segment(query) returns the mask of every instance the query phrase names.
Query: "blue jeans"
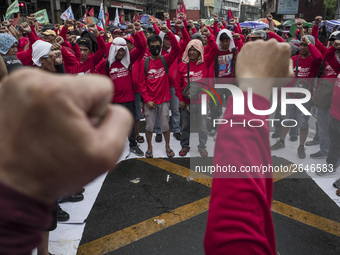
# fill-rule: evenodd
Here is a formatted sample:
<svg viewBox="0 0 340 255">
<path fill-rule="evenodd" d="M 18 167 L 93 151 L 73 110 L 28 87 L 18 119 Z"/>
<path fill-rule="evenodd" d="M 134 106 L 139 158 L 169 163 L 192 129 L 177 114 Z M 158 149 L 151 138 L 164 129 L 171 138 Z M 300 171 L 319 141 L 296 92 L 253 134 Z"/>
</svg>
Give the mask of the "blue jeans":
<svg viewBox="0 0 340 255">
<path fill-rule="evenodd" d="M 282 127 L 281 122 L 283 119 L 282 114 L 281 116 L 281 111 L 280 107 L 278 107 L 275 112 L 275 119 L 279 119 L 279 121 L 275 121 L 274 124 L 274 132 L 280 135 Z M 296 127 L 291 127 L 289 131 L 289 135 L 292 136 L 298 136 L 299 133 L 298 126 L 294 126 Z"/>
<path fill-rule="evenodd" d="M 182 148 L 190 148 L 190 125 L 191 119 L 194 120 L 199 120 L 198 123 L 199 142 L 198 149 L 207 147 L 205 146 L 207 141 L 207 116 L 205 115 L 201 115 L 201 105 L 199 104 L 190 104 L 190 108 L 189 112 L 187 108 L 181 109 L 182 127 L 182 132 L 180 144 L 181 144 Z"/>
<path fill-rule="evenodd" d="M 179 100 L 175 94 L 175 89 L 174 87 L 170 87 L 171 96 L 170 105 L 171 114 L 172 122 L 172 132 L 175 133 L 180 133 L 180 117 L 179 104 Z M 155 129 L 155 133 L 158 134 L 163 134 L 161 129 L 160 126 L 159 120 L 159 116 L 157 116 L 156 120 Z"/>
<path fill-rule="evenodd" d="M 329 127 L 330 111 L 330 107 L 326 108 L 317 107 L 317 127 L 318 127 L 317 131 L 320 141 L 320 152 L 325 156 L 329 155 L 328 154 L 330 144 L 329 135 Z"/>
</svg>

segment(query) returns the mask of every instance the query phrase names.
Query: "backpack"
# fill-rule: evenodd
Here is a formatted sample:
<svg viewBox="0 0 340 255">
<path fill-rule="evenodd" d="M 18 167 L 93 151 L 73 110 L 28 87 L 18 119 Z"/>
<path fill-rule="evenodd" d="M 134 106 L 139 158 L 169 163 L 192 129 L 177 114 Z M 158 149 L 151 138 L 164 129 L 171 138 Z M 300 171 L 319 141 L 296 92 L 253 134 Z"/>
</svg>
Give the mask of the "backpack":
<svg viewBox="0 0 340 255">
<path fill-rule="evenodd" d="M 150 56 L 146 58 L 144 63 L 145 77 L 149 76 L 148 75 L 149 66 L 150 62 Z M 169 70 L 166 59 L 165 58 L 162 54 L 160 57 L 160 58 L 163 65 L 165 69 L 166 74 L 168 75 L 169 71 Z"/>
</svg>

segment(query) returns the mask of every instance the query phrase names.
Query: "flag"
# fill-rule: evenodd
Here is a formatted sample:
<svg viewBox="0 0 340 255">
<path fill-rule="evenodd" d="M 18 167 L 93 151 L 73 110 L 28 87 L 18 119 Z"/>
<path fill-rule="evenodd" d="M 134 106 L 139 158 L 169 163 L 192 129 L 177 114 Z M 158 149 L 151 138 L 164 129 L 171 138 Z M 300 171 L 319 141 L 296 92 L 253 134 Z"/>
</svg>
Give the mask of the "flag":
<svg viewBox="0 0 340 255">
<path fill-rule="evenodd" d="M 86 12 L 84 15 L 82 21 L 85 22 L 88 11 L 88 7 L 89 8 L 88 6 Z"/>
<path fill-rule="evenodd" d="M 119 19 L 120 23 L 124 23 L 124 21 L 122 17 L 122 13 L 121 15 L 122 9 L 119 13 Z"/>
<path fill-rule="evenodd" d="M 6 20 L 10 20 L 9 19 L 11 15 L 11 14 L 18 13 L 19 11 L 18 0 L 15 0 L 8 8 L 5 15 Z"/>
<path fill-rule="evenodd" d="M 232 13 L 231 9 L 228 9 L 227 17 L 227 21 L 229 25 L 229 21 L 230 19 L 234 19 L 234 17 Z"/>
<path fill-rule="evenodd" d="M 185 0 L 182 0 L 181 11 L 183 13 L 186 15 L 186 7 L 184 1 Z"/>
<path fill-rule="evenodd" d="M 49 20 L 46 9 L 44 9 L 39 11 L 33 14 L 36 15 L 36 19 L 38 23 L 42 24 L 49 23 Z"/>
<path fill-rule="evenodd" d="M 103 1 L 101 1 L 99 14 L 98 17 L 98 26 L 102 28 L 104 28 L 105 22 L 104 14 Z M 101 19 L 103 19 L 104 25 L 101 20 Z"/>
<path fill-rule="evenodd" d="M 135 11 L 134 15 L 132 20 L 135 21 L 137 18 L 137 12 Z"/>
<path fill-rule="evenodd" d="M 69 6 L 68 9 L 67 9 L 61 14 L 60 18 L 63 20 L 70 19 L 74 19 L 73 11 L 72 10 L 71 6 Z"/>
<path fill-rule="evenodd" d="M 95 17 L 94 16 L 94 7 L 88 12 L 89 16 Z"/>
<path fill-rule="evenodd" d="M 119 19 L 118 8 L 116 8 L 116 12 L 114 21 L 113 25 L 114 23 L 114 26 L 118 27 L 120 22 Z"/>
<path fill-rule="evenodd" d="M 107 9 L 106 18 L 106 24 L 108 27 L 109 23 L 109 12 Z"/>
</svg>

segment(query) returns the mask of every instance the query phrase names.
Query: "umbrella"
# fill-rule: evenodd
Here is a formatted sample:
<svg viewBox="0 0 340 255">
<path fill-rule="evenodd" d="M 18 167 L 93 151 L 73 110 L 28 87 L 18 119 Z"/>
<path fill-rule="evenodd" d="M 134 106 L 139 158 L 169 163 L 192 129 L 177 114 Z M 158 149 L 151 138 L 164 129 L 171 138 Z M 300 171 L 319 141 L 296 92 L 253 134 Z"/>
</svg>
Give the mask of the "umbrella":
<svg viewBox="0 0 340 255">
<path fill-rule="evenodd" d="M 267 24 L 269 24 L 268 20 L 266 19 L 268 18 L 263 18 L 256 21 L 258 21 L 263 22 Z M 274 26 L 278 26 L 282 24 L 281 23 L 274 19 L 273 18 Z"/>
<path fill-rule="evenodd" d="M 293 25 L 291 25 L 289 32 L 294 38 L 295 34 L 295 33 L 297 29 L 295 24 Z M 303 22 L 303 27 L 305 27 L 312 28 L 313 26 L 313 24 L 311 23 Z"/>
<path fill-rule="evenodd" d="M 281 25 L 284 26 L 289 26 L 294 25 L 298 22 L 305 22 L 305 23 L 307 22 L 303 19 L 299 18 L 295 18 L 295 19 L 288 20 L 282 23 Z"/>
<path fill-rule="evenodd" d="M 248 21 L 240 23 L 240 26 L 243 27 L 256 29 L 260 29 L 269 28 L 269 25 L 265 23 L 258 21 Z"/>
<path fill-rule="evenodd" d="M 135 19 L 134 17 L 133 22 L 137 21 L 135 20 L 139 20 L 143 23 L 147 23 L 149 19 L 151 19 L 155 22 L 156 22 L 160 21 L 151 15 L 145 14 L 140 14 L 142 15 L 138 15 Z"/>
<path fill-rule="evenodd" d="M 85 20 L 86 25 L 87 24 L 91 23 L 98 24 L 98 19 L 94 17 L 88 16 L 87 16 Z"/>
</svg>

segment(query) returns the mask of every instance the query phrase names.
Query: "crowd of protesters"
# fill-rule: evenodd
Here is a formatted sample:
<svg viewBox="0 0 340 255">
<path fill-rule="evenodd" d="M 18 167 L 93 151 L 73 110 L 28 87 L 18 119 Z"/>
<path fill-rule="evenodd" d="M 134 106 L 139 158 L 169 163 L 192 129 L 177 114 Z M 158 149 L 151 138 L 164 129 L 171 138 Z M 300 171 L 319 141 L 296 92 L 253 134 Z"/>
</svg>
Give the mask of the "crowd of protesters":
<svg viewBox="0 0 340 255">
<path fill-rule="evenodd" d="M 138 156 L 153 157 L 152 134 L 156 133 L 156 142 L 161 142 L 164 136 L 166 155 L 171 159 L 176 153 L 170 148 L 170 112 L 171 116 L 173 137 L 180 141 L 181 149 L 178 154 L 185 157 L 190 149 L 190 119 L 196 119 L 198 131 L 198 151 L 202 157 L 208 157 L 206 148 L 207 136 L 216 134 L 216 128 L 211 127 L 209 133 L 207 116 L 200 114 L 202 93 L 195 97 L 187 96 L 186 86 L 195 82 L 214 87 L 210 83 L 213 78 L 216 84 L 233 82 L 233 78 L 243 74 L 236 74 L 239 54 L 246 45 L 259 40 L 265 41 L 272 39 L 286 46 L 286 40 L 275 32 L 272 16 L 267 14 L 269 30 L 254 30 L 246 35 L 236 19 L 227 20 L 214 15 L 214 23 L 210 26 L 198 21 L 200 27 L 195 27 L 193 20 L 187 21 L 183 12 L 175 21 L 175 27 L 171 26 L 169 15 L 164 13 L 165 23 L 150 21 L 152 28 L 144 30 L 140 21 L 128 24 L 125 30 L 101 28 L 94 24 L 86 24 L 73 20 L 66 20 L 62 26 L 55 24 L 53 28 L 45 29 L 38 24 L 34 15 L 27 17 L 27 21 L 15 27 L 8 21 L 4 21 L 0 29 L 0 52 L 3 62 L 0 66 L 1 79 L 22 66 L 29 66 L 49 72 L 83 76 L 96 74 L 109 77 L 114 85 L 114 94 L 110 96 L 112 104 L 124 107 L 135 117 L 128 136 L 130 151 Z M 322 81 L 326 79 L 333 92 L 326 105 L 315 105 L 318 119 L 316 137 L 307 143 L 309 116 L 302 113 L 296 105 L 288 105 L 287 114 L 282 116 L 277 109 L 276 118 L 294 120 L 298 123 L 295 129 L 278 125 L 271 137 L 280 139 L 270 148 L 276 150 L 285 148 L 285 138 L 289 131 L 293 141 L 299 136 L 298 157 L 302 159 L 306 157 L 305 146 L 320 144 L 320 150 L 309 156 L 315 159 L 326 159 L 327 170 L 316 172 L 321 176 L 334 174 L 339 163 L 340 153 L 340 81 L 338 77 L 340 69 L 340 31 L 333 32 L 323 45 L 319 39 L 319 24 L 323 19 L 318 15 L 311 31 L 303 27 L 302 22 L 296 22 L 297 31 L 294 39 L 289 42 L 295 77 L 304 80 L 303 87 L 309 90 L 313 96 Z M 214 119 L 221 117 L 222 109 L 227 105 L 230 94 L 227 90 L 215 89 L 222 102 L 215 104 L 209 101 L 210 117 Z M 213 224 L 208 219 L 208 230 L 206 249 L 215 250 L 211 245 L 219 248 L 218 239 L 210 240 L 216 233 Z M 137 144 L 145 142 L 140 132 L 140 121 L 145 117 L 145 130 L 147 149 L 144 153 Z M 266 254 L 271 254 L 276 249 L 272 239 L 265 244 Z M 79 201 L 83 189 L 63 201 Z M 93 81 L 92 88 L 88 86 L 81 88 L 85 94 L 96 88 L 98 82 Z M 269 221 L 266 228 L 269 241 L 273 237 L 272 226 Z M 221 180 L 220 186 L 216 183 L 212 193 L 221 193 L 224 185 Z M 336 194 L 340 196 L 340 179 L 332 184 L 338 189 Z M 303 105 L 309 112 L 312 107 L 312 99 Z M 258 60 L 249 59 L 249 63 L 261 64 L 261 55 Z M 293 87 L 298 83 L 295 79 L 284 86 Z M 289 94 L 287 98 L 299 98 L 298 94 Z M 223 216 L 210 214 L 208 218 L 218 218 Z M 222 155 L 215 160 L 225 162 Z M 277 58 L 269 55 L 263 52 L 266 58 Z M 266 199 L 266 203 L 270 208 L 270 199 Z M 98 116 L 90 121 L 96 123 Z M 243 136 L 233 134 L 241 140 Z M 212 199 L 211 206 L 217 202 Z"/>
</svg>

